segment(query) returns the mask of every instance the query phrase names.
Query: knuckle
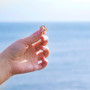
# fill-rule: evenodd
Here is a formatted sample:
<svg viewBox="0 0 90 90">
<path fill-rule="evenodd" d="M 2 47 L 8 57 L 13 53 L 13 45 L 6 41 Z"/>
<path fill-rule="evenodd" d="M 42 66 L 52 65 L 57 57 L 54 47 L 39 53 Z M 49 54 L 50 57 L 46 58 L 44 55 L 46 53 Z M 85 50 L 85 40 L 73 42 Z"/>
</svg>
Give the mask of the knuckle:
<svg viewBox="0 0 90 90">
<path fill-rule="evenodd" d="M 48 41 L 44 41 L 40 44 L 43 45 L 47 45 Z"/>
<path fill-rule="evenodd" d="M 49 53 L 49 49 L 46 45 L 43 50 L 43 53 L 45 57 L 48 57 L 50 52 Z"/>
<path fill-rule="evenodd" d="M 48 36 L 45 35 L 41 37 L 41 40 L 44 41 L 48 41 Z"/>
</svg>

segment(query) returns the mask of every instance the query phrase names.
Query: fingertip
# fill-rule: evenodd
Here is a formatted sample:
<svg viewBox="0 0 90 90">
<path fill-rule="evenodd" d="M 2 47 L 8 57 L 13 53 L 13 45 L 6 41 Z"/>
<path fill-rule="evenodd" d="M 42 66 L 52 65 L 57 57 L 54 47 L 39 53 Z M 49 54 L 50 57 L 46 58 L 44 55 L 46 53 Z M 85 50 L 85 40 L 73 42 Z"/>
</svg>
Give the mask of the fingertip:
<svg viewBox="0 0 90 90">
<path fill-rule="evenodd" d="M 48 60 L 46 60 L 43 56 L 42 61 L 42 65 L 44 69 L 48 64 Z"/>
<path fill-rule="evenodd" d="M 46 27 L 45 29 L 45 25 L 42 25 L 39 30 L 36 31 L 33 35 L 37 34 L 42 36 L 42 35 L 46 33 L 47 29 Z"/>
<path fill-rule="evenodd" d="M 48 36 L 44 35 L 45 36 L 41 36 L 41 40 L 44 41 L 48 41 Z"/>
<path fill-rule="evenodd" d="M 43 56 L 42 61 L 43 62 L 39 64 L 39 70 L 44 69 L 48 64 L 48 60 L 46 60 Z"/>
<path fill-rule="evenodd" d="M 48 57 L 50 52 L 48 47 L 46 46 L 41 46 L 41 50 L 43 50 L 43 53 L 45 57 Z"/>
<path fill-rule="evenodd" d="M 45 58 L 44 62 L 45 68 L 48 64 L 48 60 L 46 59 Z"/>
<path fill-rule="evenodd" d="M 43 24 L 40 28 L 42 34 L 45 34 L 47 31 L 47 29 Z"/>
</svg>

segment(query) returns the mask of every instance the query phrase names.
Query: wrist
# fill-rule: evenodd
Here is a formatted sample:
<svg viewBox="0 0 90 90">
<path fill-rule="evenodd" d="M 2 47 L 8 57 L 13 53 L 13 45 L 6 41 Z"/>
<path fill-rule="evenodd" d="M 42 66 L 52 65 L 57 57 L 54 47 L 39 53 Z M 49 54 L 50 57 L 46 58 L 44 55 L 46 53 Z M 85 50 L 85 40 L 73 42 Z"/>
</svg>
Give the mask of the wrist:
<svg viewBox="0 0 90 90">
<path fill-rule="evenodd" d="M 2 84 L 4 82 L 12 76 L 11 73 L 11 69 L 9 60 L 7 60 L 1 53 L 0 55 L 0 84 Z"/>
</svg>

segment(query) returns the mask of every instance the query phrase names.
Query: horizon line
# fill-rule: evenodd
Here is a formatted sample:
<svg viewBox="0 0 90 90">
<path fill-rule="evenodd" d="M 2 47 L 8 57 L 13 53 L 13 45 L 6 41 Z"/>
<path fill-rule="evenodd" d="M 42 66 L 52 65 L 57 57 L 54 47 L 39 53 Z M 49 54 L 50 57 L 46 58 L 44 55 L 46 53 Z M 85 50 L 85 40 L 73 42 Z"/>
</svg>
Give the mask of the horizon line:
<svg viewBox="0 0 90 90">
<path fill-rule="evenodd" d="M 78 23 L 81 22 L 79 23 L 83 22 L 81 23 L 88 22 L 90 23 L 90 21 L 0 21 L 0 23 L 66 23 L 64 22 L 69 23 L 73 22 L 72 23 L 74 22 Z"/>
</svg>

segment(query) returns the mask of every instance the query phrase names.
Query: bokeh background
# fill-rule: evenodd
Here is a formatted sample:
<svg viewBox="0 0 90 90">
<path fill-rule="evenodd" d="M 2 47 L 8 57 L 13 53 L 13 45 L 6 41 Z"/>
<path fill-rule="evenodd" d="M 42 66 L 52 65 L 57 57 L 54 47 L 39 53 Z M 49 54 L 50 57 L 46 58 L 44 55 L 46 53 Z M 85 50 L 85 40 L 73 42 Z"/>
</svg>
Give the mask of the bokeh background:
<svg viewBox="0 0 90 90">
<path fill-rule="evenodd" d="M 1 52 L 11 44 L 17 40 L 23 37 L 30 35 L 38 29 L 41 25 L 45 25 L 48 29 L 47 36 L 48 34 L 49 39 L 49 43 L 48 45 L 50 49 L 50 56 L 48 57 L 49 63 L 47 67 L 44 70 L 26 74 L 18 75 L 12 77 L 3 84 L 0 86 L 0 90 L 90 90 L 90 0 L 0 0 L 0 52 Z"/>
</svg>

